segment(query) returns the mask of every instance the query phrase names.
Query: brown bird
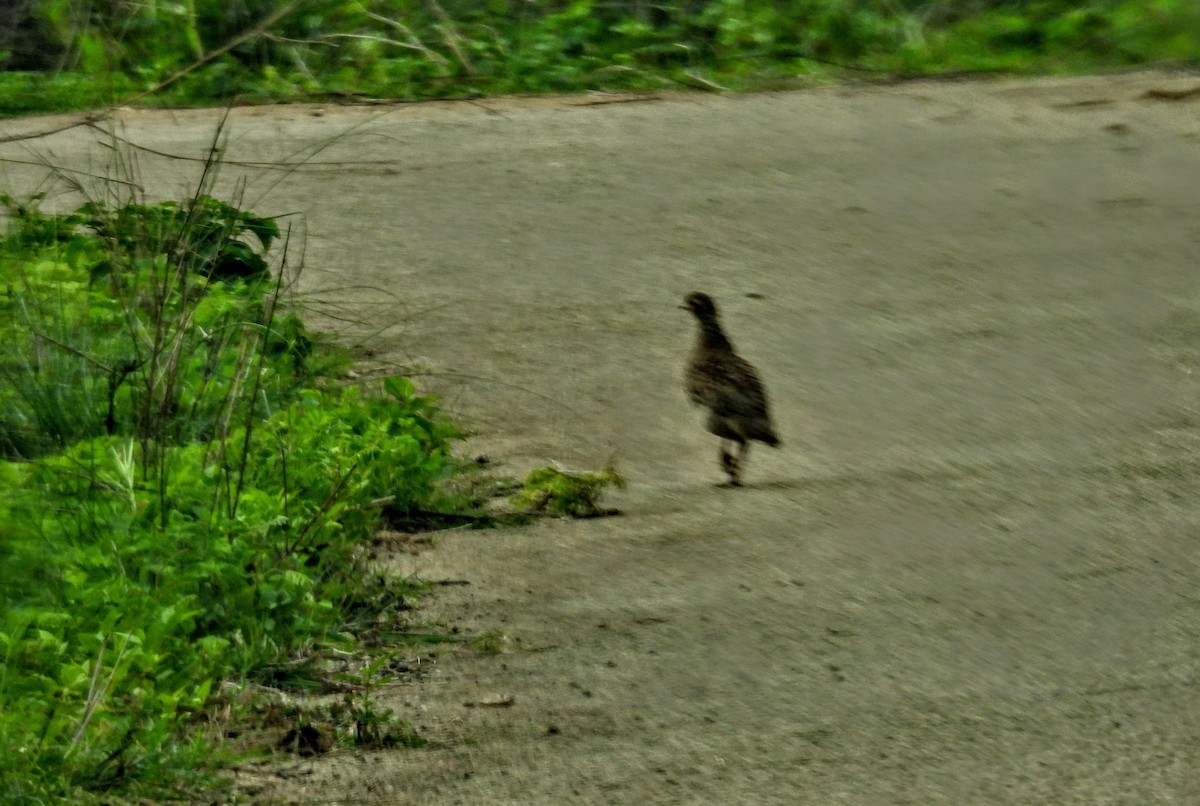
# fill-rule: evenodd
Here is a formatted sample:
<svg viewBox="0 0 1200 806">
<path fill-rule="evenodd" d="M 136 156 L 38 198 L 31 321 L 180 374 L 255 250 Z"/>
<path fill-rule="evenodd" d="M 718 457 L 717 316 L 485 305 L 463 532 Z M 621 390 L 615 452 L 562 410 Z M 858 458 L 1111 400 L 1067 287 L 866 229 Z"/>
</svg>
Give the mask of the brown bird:
<svg viewBox="0 0 1200 806">
<path fill-rule="evenodd" d="M 740 486 L 742 469 L 748 455 L 750 442 L 756 440 L 773 447 L 781 444 L 771 421 L 765 389 L 754 367 L 735 353 L 720 324 L 715 304 L 707 294 L 690 293 L 680 307 L 691 312 L 699 322 L 699 336 L 688 363 L 685 376 L 687 393 L 692 401 L 710 410 L 706 428 L 720 438 L 720 464 L 730 478 L 728 486 Z M 727 440 L 739 445 L 736 458 L 727 449 Z"/>
</svg>

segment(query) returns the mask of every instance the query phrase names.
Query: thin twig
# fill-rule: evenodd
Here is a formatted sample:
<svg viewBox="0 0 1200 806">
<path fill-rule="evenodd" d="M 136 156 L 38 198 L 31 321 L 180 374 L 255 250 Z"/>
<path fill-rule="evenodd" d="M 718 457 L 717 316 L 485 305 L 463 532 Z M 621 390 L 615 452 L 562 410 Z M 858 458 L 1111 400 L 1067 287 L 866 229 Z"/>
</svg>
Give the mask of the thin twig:
<svg viewBox="0 0 1200 806">
<path fill-rule="evenodd" d="M 444 76 L 449 70 L 451 64 L 445 57 L 432 50 L 418 41 L 410 42 L 404 42 L 384 37 L 361 34 L 337 33 L 327 34 L 327 38 L 341 38 L 373 41 L 419 52 L 442 68 Z"/>
<path fill-rule="evenodd" d="M 467 75 L 474 76 L 476 71 L 460 44 L 462 39 L 453 20 L 437 0 L 429 0 L 431 7 L 436 15 L 442 20 L 443 26 L 442 30 L 444 42 L 455 54 Z"/>
<path fill-rule="evenodd" d="M 317 511 L 304 525 L 295 539 L 286 549 L 287 554 L 293 553 L 297 550 L 309 533 L 319 520 L 325 516 L 341 496 L 342 490 L 357 470 L 359 462 L 355 461 L 350 467 L 337 481 L 334 487 Z"/>
<path fill-rule="evenodd" d="M 399 21 L 368 11 L 366 15 L 377 21 L 393 27 L 408 37 L 410 47 L 421 52 L 448 72 L 451 63 L 443 56 L 425 45 L 408 26 Z"/>
<path fill-rule="evenodd" d="M 678 81 L 686 86 L 694 86 L 698 88 L 716 92 L 729 92 L 728 88 L 710 80 L 704 78 L 692 72 L 685 72 L 684 74 L 692 83 L 685 81 Z"/>
<path fill-rule="evenodd" d="M 114 369 L 87 355 L 81 351 L 54 338 L 42 332 L 39 331 L 32 334 L 34 338 L 46 341 L 67 352 L 72 354 L 99 369 L 107 373 L 113 373 Z"/>
</svg>

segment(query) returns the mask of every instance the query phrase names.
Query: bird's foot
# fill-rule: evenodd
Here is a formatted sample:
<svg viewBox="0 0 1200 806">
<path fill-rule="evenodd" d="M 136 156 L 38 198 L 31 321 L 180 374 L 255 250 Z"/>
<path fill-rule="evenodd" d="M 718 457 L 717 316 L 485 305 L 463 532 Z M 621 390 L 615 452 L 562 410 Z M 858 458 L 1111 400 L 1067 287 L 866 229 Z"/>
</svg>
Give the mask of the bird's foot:
<svg viewBox="0 0 1200 806">
<path fill-rule="evenodd" d="M 726 451 L 722 450 L 720 457 L 723 469 L 732 476 L 736 473 L 737 461 L 733 455 Z"/>
<path fill-rule="evenodd" d="M 739 477 L 740 475 L 740 459 L 727 451 L 722 447 L 720 454 L 721 465 L 723 469 L 730 477 L 729 481 L 719 485 L 721 487 L 736 487 L 741 486 Z"/>
</svg>

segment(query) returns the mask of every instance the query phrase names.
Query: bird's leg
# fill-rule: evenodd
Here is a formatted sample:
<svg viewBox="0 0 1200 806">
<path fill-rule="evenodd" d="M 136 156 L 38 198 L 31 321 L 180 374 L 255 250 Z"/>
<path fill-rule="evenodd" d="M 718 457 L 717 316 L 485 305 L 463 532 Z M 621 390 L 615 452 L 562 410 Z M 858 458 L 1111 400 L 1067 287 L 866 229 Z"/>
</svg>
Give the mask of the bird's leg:
<svg viewBox="0 0 1200 806">
<path fill-rule="evenodd" d="M 729 425 L 734 434 L 733 440 L 738 444 L 738 452 L 736 458 L 728 454 L 723 461 L 730 476 L 729 487 L 741 487 L 740 475 L 750 448 L 750 439 L 743 431 L 739 424 L 730 421 Z"/>
<path fill-rule="evenodd" d="M 736 478 L 737 473 L 736 460 L 727 448 L 726 440 L 721 439 L 719 447 L 719 452 L 720 462 L 723 470 L 731 477 L 731 481 Z"/>
<path fill-rule="evenodd" d="M 750 441 L 747 440 L 740 443 L 738 453 L 735 462 L 735 468 L 737 472 L 737 477 L 732 481 L 733 486 L 740 486 L 740 476 L 741 472 L 744 467 L 750 448 Z"/>
<path fill-rule="evenodd" d="M 740 486 L 739 476 L 740 472 L 740 457 L 741 451 L 739 451 L 739 458 L 735 458 L 728 450 L 726 446 L 726 441 L 722 439 L 720 445 L 720 458 L 723 470 L 730 476 L 730 480 L 724 486 L 728 486 L 733 487 Z"/>
<path fill-rule="evenodd" d="M 735 458 L 727 449 L 725 440 L 721 440 L 719 448 L 719 454 L 721 466 L 727 473 L 731 473 L 735 467 Z"/>
</svg>

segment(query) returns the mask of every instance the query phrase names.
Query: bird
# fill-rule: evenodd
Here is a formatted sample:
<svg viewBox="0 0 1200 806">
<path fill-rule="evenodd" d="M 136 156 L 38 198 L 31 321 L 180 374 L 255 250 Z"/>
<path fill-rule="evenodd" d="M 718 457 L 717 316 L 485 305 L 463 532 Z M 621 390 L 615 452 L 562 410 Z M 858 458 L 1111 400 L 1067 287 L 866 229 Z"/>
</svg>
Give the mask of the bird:
<svg viewBox="0 0 1200 806">
<path fill-rule="evenodd" d="M 737 354 L 721 326 L 716 306 L 711 297 L 704 293 L 694 292 L 686 296 L 680 308 L 690 311 L 698 320 L 699 334 L 685 370 L 685 388 L 691 401 L 708 409 L 707 430 L 720 438 L 720 464 L 730 481 L 720 486 L 741 487 L 741 476 L 752 440 L 774 447 L 782 445 L 770 416 L 766 392 L 755 367 Z M 732 455 L 727 446 L 728 441 L 738 445 L 737 456 Z"/>
</svg>

